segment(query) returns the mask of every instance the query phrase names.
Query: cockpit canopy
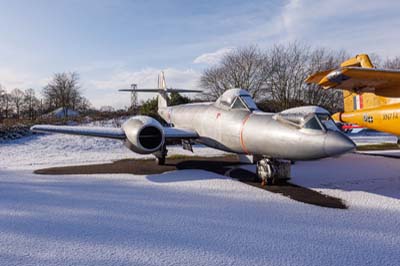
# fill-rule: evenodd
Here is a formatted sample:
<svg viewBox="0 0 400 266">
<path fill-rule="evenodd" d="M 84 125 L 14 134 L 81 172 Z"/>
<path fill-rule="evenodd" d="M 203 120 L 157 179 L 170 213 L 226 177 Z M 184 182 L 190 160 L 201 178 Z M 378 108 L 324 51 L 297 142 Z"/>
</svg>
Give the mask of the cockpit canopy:
<svg viewBox="0 0 400 266">
<path fill-rule="evenodd" d="M 257 110 L 259 110 L 258 109 L 251 96 L 246 90 L 240 89 L 232 89 L 225 91 L 216 102 L 217 105 L 224 108 L 238 109 L 251 110 L 249 111 Z"/>
<path fill-rule="evenodd" d="M 282 121 L 300 128 L 323 131 L 330 130 L 335 131 L 339 131 L 336 125 L 332 119 L 329 112 L 325 109 L 317 106 L 305 106 L 301 107 L 293 108 L 280 112 L 273 117 L 277 120 Z"/>
</svg>

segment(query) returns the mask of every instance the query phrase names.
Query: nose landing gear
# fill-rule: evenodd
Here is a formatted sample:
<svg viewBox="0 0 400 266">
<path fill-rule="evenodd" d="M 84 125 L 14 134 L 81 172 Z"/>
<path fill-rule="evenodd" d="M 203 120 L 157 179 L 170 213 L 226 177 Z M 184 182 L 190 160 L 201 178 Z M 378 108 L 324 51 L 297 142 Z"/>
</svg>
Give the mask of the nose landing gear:
<svg viewBox="0 0 400 266">
<path fill-rule="evenodd" d="M 258 177 L 261 181 L 261 186 L 276 184 L 281 180 L 285 180 L 290 179 L 290 165 L 291 165 L 290 161 L 281 160 L 266 158 L 257 161 L 257 172 L 256 172 Z"/>
</svg>

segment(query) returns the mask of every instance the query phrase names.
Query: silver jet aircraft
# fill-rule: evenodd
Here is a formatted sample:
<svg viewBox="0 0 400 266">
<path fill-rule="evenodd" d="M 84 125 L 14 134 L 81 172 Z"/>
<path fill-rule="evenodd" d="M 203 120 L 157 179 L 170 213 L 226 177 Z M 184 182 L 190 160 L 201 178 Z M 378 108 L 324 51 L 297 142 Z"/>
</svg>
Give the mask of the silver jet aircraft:
<svg viewBox="0 0 400 266">
<path fill-rule="evenodd" d="M 194 92 L 191 90 L 167 89 L 163 80 L 162 89 L 136 89 L 137 92 L 158 92 L 158 113 L 164 119 L 168 126 L 164 126 L 153 118 L 146 116 L 133 116 L 123 123 L 122 128 L 102 128 L 70 126 L 36 125 L 31 128 L 36 132 L 50 132 L 119 139 L 132 151 L 141 154 L 154 154 L 160 164 L 164 164 L 167 153 L 166 143 L 172 140 L 182 140 L 183 147 L 190 150 L 193 142 L 200 143 L 213 148 L 237 154 L 242 158 L 246 156 L 252 156 L 253 162 L 257 163 L 257 175 L 263 184 L 271 184 L 281 178 L 288 178 L 290 174 L 290 161 L 305 160 L 311 160 L 340 155 L 354 149 L 354 143 L 337 129 L 329 114 L 325 109 L 315 106 L 308 106 L 289 109 L 279 113 L 267 113 L 259 110 L 248 92 L 242 89 L 229 89 L 215 102 L 186 104 L 175 106 L 167 106 L 167 94 L 174 91 L 179 92 Z"/>
</svg>

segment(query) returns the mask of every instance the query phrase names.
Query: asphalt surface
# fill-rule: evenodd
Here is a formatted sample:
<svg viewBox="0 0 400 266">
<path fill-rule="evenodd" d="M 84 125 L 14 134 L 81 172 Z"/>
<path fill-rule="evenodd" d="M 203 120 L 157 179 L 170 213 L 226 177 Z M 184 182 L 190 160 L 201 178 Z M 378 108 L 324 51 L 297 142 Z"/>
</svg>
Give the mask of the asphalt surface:
<svg viewBox="0 0 400 266">
<path fill-rule="evenodd" d="M 251 186 L 273 193 L 278 193 L 294 200 L 305 203 L 328 208 L 347 209 L 347 207 L 341 199 L 329 196 L 308 188 L 299 186 L 291 183 L 287 181 L 283 181 L 278 184 L 263 187 L 257 179 L 256 174 L 250 171 L 239 168 L 239 163 L 236 157 L 229 156 L 225 157 L 215 157 L 211 158 L 207 157 L 173 158 L 167 160 L 165 165 L 159 165 L 153 160 L 131 159 L 117 161 L 110 163 L 87 165 L 80 165 L 39 169 L 33 172 L 37 174 L 54 175 L 83 174 L 112 174 L 121 173 L 141 175 L 146 175 L 159 174 L 164 172 L 185 169 L 199 169 L 229 176 Z"/>
</svg>

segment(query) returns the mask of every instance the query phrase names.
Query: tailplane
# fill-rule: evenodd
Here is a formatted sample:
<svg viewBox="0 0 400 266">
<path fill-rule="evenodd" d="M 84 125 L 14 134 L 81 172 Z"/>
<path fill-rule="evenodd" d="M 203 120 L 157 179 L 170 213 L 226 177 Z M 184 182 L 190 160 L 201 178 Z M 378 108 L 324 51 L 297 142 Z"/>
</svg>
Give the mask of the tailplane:
<svg viewBox="0 0 400 266">
<path fill-rule="evenodd" d="M 340 67 L 355 67 L 370 68 L 374 68 L 374 66 L 371 61 L 368 55 L 366 54 L 359 54 L 354 57 L 347 60 L 341 63 Z"/>
<path fill-rule="evenodd" d="M 158 83 L 157 88 L 148 88 L 139 89 L 135 88 L 133 89 L 119 89 L 119 91 L 130 92 L 142 92 L 153 93 L 157 93 L 158 105 L 158 109 L 164 109 L 169 106 L 168 105 L 168 93 L 176 92 L 179 93 L 200 93 L 203 91 L 187 89 L 167 88 L 165 78 L 164 72 L 161 72 L 158 76 Z"/>
</svg>

